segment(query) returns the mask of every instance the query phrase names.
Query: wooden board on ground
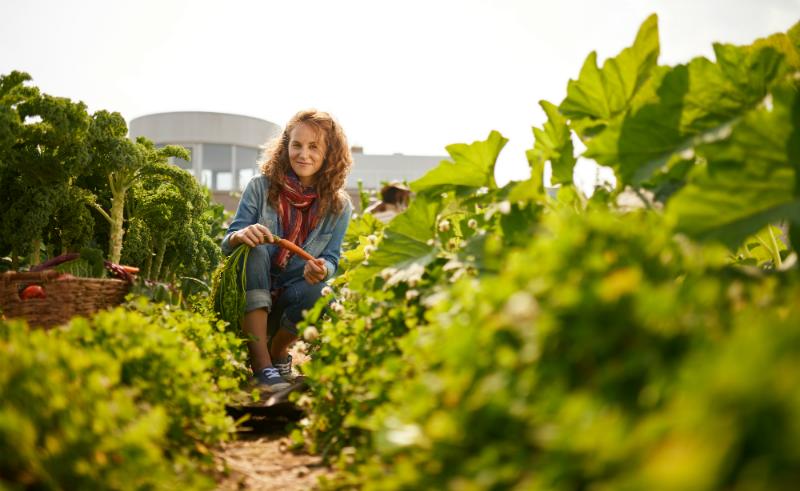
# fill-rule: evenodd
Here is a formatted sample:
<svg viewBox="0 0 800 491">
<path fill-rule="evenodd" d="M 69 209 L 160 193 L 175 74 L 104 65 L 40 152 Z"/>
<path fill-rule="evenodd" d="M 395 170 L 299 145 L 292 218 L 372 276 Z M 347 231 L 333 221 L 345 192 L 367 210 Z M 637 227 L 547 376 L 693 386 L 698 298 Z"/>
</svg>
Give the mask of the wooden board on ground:
<svg viewBox="0 0 800 491">
<path fill-rule="evenodd" d="M 266 392 L 262 392 L 259 400 L 254 402 L 251 391 L 243 391 L 231 398 L 227 405 L 227 410 L 235 415 L 249 414 L 294 420 L 301 419 L 303 412 L 296 405 L 289 400 L 290 393 L 298 392 L 302 392 L 308 389 L 308 385 L 304 376 L 298 376 L 294 380 L 291 386 L 282 390 L 272 393 Z"/>
</svg>

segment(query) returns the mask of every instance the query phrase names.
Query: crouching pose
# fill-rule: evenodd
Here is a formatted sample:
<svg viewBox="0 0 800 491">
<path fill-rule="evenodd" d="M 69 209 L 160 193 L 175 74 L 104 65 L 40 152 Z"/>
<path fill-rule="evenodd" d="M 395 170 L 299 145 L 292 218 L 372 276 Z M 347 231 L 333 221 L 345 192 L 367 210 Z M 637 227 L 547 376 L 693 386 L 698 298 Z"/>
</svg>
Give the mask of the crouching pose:
<svg viewBox="0 0 800 491">
<path fill-rule="evenodd" d="M 346 177 L 352 165 L 352 158 L 344 131 L 328 113 L 309 110 L 297 113 L 288 123 L 280 136 L 268 145 L 260 168 L 261 172 L 249 182 L 243 193 L 234 218 L 222 243 L 223 252 L 229 255 L 240 243 L 252 247 L 245 266 L 246 278 L 246 306 L 242 329 L 250 338 L 248 345 L 252 370 L 260 387 L 268 391 L 276 391 L 288 387 L 292 371 L 292 360 L 288 350 L 297 337 L 296 324 L 301 320 L 303 310 L 311 308 L 320 297 L 322 289 L 337 269 L 343 238 L 351 216 L 352 206 L 344 188 Z M 315 258 L 307 262 L 286 249 L 273 244 L 273 234 L 297 244 Z"/>
</svg>

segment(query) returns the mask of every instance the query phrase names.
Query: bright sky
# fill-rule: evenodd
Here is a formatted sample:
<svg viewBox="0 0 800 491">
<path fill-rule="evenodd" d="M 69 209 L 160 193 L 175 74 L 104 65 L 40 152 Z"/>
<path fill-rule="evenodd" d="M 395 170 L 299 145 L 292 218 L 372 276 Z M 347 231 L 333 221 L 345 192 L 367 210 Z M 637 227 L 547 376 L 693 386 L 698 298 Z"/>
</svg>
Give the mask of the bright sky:
<svg viewBox="0 0 800 491">
<path fill-rule="evenodd" d="M 712 41 L 743 44 L 776 31 L 784 31 L 800 19 L 800 0 L 419 0 L 387 1 L 157 0 L 119 1 L 3 0 L 0 6 L 0 74 L 16 69 L 29 72 L 43 92 L 86 102 L 90 110 L 105 109 L 119 111 L 127 119 L 155 112 L 194 110 L 244 114 L 270 120 L 282 126 L 299 108 L 314 107 L 331 112 L 342 123 L 352 144 L 362 145 L 367 153 L 445 155 L 446 144 L 484 139 L 494 128 L 511 140 L 501 155 L 496 173 L 499 182 L 528 177 L 525 150 L 533 145 L 531 127 L 545 122 L 537 102 L 543 98 L 559 104 L 565 95 L 567 80 L 576 77 L 587 54 L 596 49 L 601 60 L 631 44 L 641 22 L 651 13 L 659 13 L 662 64 L 682 63 L 698 55 L 713 57 Z"/>
</svg>

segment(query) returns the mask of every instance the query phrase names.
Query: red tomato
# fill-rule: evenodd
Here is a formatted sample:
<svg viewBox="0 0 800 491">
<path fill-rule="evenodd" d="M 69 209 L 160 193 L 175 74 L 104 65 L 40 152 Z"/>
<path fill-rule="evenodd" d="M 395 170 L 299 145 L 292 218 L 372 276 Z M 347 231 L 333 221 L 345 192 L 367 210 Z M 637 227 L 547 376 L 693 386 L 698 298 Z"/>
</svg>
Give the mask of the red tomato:
<svg viewBox="0 0 800 491">
<path fill-rule="evenodd" d="M 27 300 L 35 298 L 39 298 L 42 299 L 46 297 L 45 293 L 41 285 L 30 285 L 24 288 L 20 294 L 20 298 L 23 300 Z"/>
</svg>

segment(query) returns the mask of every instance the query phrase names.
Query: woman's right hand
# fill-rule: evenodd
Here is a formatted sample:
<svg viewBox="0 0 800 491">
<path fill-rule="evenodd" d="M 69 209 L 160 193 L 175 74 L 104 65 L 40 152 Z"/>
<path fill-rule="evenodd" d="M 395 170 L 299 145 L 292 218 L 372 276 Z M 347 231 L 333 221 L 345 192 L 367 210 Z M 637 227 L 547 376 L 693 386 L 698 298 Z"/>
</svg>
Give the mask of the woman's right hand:
<svg viewBox="0 0 800 491">
<path fill-rule="evenodd" d="M 261 244 L 273 242 L 273 237 L 269 229 L 265 226 L 259 223 L 255 223 L 235 232 L 234 232 L 230 239 L 231 246 L 237 246 L 242 243 L 247 245 L 250 247 L 255 247 Z"/>
</svg>

